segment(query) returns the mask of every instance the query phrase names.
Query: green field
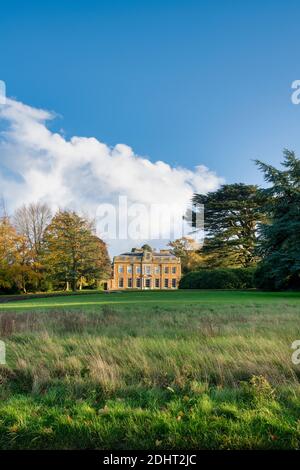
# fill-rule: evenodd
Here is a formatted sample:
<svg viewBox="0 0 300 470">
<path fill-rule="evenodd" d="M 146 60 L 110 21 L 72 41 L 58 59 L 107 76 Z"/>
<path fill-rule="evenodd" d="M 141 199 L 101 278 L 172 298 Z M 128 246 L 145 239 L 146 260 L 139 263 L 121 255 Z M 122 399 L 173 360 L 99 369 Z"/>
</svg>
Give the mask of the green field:
<svg viewBox="0 0 300 470">
<path fill-rule="evenodd" d="M 140 305 L 148 304 L 153 306 L 181 304 L 185 306 L 199 304 L 238 304 L 242 305 L 247 304 L 259 305 L 264 304 L 300 304 L 300 292 L 272 292 L 248 291 L 230 291 L 222 290 L 218 291 L 208 290 L 178 290 L 174 291 L 146 291 L 142 292 L 136 291 L 128 292 L 130 291 L 106 293 L 105 292 L 95 293 L 85 293 L 81 295 L 75 295 L 61 296 L 46 298 L 31 299 L 0 304 L 0 310 L 6 310 L 44 309 L 61 307 L 68 308 L 94 309 L 98 306 L 105 304 L 135 304 Z"/>
<path fill-rule="evenodd" d="M 0 304 L 0 337 L 6 344 L 7 364 L 0 366 L 0 449 L 90 448 L 109 449 L 237 449 L 300 448 L 300 366 L 293 365 L 291 343 L 300 337 L 300 293 L 280 293 L 212 291 L 175 291 L 171 292 L 144 292 L 104 293 L 22 300 Z"/>
</svg>

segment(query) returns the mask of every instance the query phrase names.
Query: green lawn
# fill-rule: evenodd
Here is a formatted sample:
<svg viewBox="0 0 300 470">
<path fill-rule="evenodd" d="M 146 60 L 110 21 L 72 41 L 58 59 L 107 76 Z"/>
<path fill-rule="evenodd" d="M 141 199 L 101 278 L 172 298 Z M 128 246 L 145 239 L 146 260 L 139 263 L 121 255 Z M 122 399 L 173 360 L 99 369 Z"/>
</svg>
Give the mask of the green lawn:
<svg viewBox="0 0 300 470">
<path fill-rule="evenodd" d="M 197 290 L 178 290 L 174 291 L 145 291 L 141 292 L 135 291 L 127 291 L 119 293 L 107 293 L 101 292 L 97 294 L 93 294 L 73 295 L 31 299 L 0 304 L 0 310 L 19 310 L 40 308 L 41 309 L 63 307 L 69 308 L 76 307 L 87 309 L 94 309 L 97 305 L 110 304 L 147 304 L 152 305 L 197 304 L 251 304 L 265 304 L 276 303 L 300 304 L 300 292 L 271 292 L 249 291 L 229 291 Z"/>
<path fill-rule="evenodd" d="M 233 292 L 223 291 L 178 291 L 173 292 L 133 292 L 118 294 L 94 294 L 36 299 L 0 304 L 0 337 L 6 344 L 7 364 L 0 367 L 0 449 L 75 448 L 125 449 L 241 449 L 300 448 L 300 366 L 294 365 L 291 359 L 291 343 L 300 337 L 300 293 Z"/>
</svg>

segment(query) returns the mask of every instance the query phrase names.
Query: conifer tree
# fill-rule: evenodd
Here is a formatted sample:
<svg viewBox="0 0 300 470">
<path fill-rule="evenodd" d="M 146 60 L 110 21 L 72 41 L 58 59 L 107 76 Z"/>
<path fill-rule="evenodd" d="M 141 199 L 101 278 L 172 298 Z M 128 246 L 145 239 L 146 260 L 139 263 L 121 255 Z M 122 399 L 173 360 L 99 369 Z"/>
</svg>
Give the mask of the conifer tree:
<svg viewBox="0 0 300 470">
<path fill-rule="evenodd" d="M 256 253 L 257 230 L 258 222 L 263 219 L 263 214 L 259 210 L 261 202 L 260 200 L 257 186 L 251 185 L 239 184 L 224 185 L 215 192 L 211 192 L 206 195 L 195 194 L 193 202 L 204 205 L 204 219 L 205 239 L 202 251 L 207 260 L 208 267 L 247 267 L 255 265 L 258 259 Z"/>
<path fill-rule="evenodd" d="M 300 288 L 300 160 L 296 157 L 294 152 L 284 150 L 283 170 L 277 169 L 260 161 L 255 162 L 264 174 L 265 180 L 271 185 L 266 189 L 262 190 L 261 192 L 266 202 L 263 209 L 268 213 L 268 223 L 261 225 L 259 241 L 259 247 L 260 253 L 263 259 L 257 272 L 257 278 L 259 287 L 271 289 Z"/>
</svg>

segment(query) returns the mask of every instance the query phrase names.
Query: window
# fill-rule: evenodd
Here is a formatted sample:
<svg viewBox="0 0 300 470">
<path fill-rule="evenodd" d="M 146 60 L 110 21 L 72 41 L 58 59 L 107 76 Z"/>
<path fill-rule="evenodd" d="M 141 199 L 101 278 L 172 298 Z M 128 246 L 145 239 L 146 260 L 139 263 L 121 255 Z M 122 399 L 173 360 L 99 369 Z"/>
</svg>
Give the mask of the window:
<svg viewBox="0 0 300 470">
<path fill-rule="evenodd" d="M 160 286 L 160 281 L 157 277 L 155 280 L 155 288 L 159 288 Z"/>
<path fill-rule="evenodd" d="M 132 278 L 128 278 L 127 281 L 127 286 L 128 288 L 132 288 Z"/>
<path fill-rule="evenodd" d="M 151 288 L 151 279 L 145 279 L 145 287 L 147 288 Z"/>
<path fill-rule="evenodd" d="M 136 266 L 136 274 L 141 274 L 141 266 Z"/>
<path fill-rule="evenodd" d="M 170 280 L 166 279 L 164 281 L 164 287 L 167 288 L 169 287 L 169 281 Z"/>
<path fill-rule="evenodd" d="M 167 274 L 169 273 L 169 267 L 165 266 L 167 267 L 164 267 L 164 273 Z"/>
<path fill-rule="evenodd" d="M 146 275 L 150 275 L 151 273 L 151 266 L 149 265 L 145 265 L 144 268 L 144 272 Z"/>
<path fill-rule="evenodd" d="M 136 286 L 137 288 L 141 288 L 141 279 L 139 278 L 137 279 L 136 280 Z"/>
<path fill-rule="evenodd" d="M 119 278 L 119 288 L 123 288 L 124 286 L 124 279 L 123 278 Z"/>
<path fill-rule="evenodd" d="M 176 280 L 174 277 L 172 280 L 172 288 L 176 288 L 177 286 Z"/>
<path fill-rule="evenodd" d="M 159 266 L 155 266 L 154 270 L 155 274 L 160 274 L 160 267 Z"/>
<path fill-rule="evenodd" d="M 130 274 L 132 273 L 132 266 L 131 265 L 127 265 L 127 273 Z"/>
<path fill-rule="evenodd" d="M 124 272 L 124 268 L 123 265 L 119 265 L 118 268 L 118 273 L 123 273 Z"/>
<path fill-rule="evenodd" d="M 176 266 L 173 266 L 172 269 L 172 273 L 175 274 L 176 274 Z"/>
</svg>

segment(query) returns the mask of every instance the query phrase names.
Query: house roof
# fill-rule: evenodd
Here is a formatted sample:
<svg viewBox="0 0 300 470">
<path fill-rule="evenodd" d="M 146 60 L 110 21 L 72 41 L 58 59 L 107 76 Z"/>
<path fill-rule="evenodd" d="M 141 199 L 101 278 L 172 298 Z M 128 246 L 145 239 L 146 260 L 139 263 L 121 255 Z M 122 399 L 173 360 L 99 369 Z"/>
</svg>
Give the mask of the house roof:
<svg viewBox="0 0 300 470">
<path fill-rule="evenodd" d="M 170 253 L 165 253 L 155 252 L 151 254 L 154 256 L 152 257 L 171 257 L 176 258 L 176 256 L 174 254 Z M 130 252 L 126 253 L 122 253 L 119 255 L 117 256 L 128 256 L 141 257 L 145 254 L 142 252 Z"/>
<path fill-rule="evenodd" d="M 173 253 L 169 252 L 152 252 L 152 259 L 154 260 L 163 259 L 161 258 L 172 260 L 178 260 L 178 256 L 177 258 Z M 140 259 L 144 257 L 144 252 L 140 251 L 134 251 L 132 252 L 127 252 L 121 253 L 121 254 L 114 257 L 115 260 L 120 260 L 124 257 L 129 258 L 127 257 Z"/>
</svg>

